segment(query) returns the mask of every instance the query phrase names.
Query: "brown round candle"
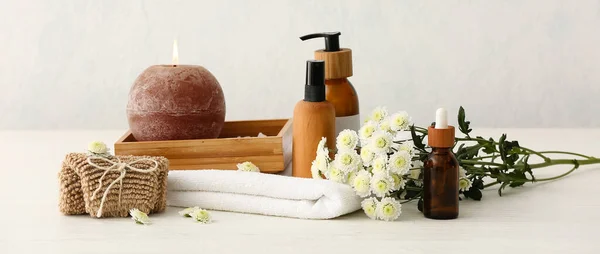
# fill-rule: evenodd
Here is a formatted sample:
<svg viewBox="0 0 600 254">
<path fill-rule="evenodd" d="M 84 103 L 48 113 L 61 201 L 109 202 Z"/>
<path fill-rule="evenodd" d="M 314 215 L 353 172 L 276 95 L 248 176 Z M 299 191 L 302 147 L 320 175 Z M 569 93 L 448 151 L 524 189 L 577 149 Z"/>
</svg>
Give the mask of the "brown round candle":
<svg viewBox="0 0 600 254">
<path fill-rule="evenodd" d="M 216 78 L 206 69 L 200 66 L 186 65 L 155 65 L 144 70 L 136 79 L 130 91 L 127 112 L 130 129 L 135 139 L 139 141 L 170 140 L 217 138 L 220 133 L 224 123 L 226 110 L 224 95 L 221 87 Z"/>
</svg>

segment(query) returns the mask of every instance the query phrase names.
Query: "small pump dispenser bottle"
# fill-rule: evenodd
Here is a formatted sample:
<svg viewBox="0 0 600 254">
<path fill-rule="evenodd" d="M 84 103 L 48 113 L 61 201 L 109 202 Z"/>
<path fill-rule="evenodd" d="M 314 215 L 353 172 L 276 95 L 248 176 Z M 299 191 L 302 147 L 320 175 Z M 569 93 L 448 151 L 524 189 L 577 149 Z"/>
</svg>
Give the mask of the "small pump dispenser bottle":
<svg viewBox="0 0 600 254">
<path fill-rule="evenodd" d="M 325 65 L 324 61 L 318 60 L 307 60 L 305 94 L 304 99 L 298 102 L 295 107 L 293 117 L 293 148 L 292 153 L 293 157 L 292 168 L 292 176 L 297 177 L 312 178 L 311 167 L 312 162 L 315 158 L 318 144 L 323 137 L 327 138 L 327 147 L 334 147 L 335 141 L 335 111 L 334 107 L 330 102 L 326 101 L 325 90 Z"/>
<path fill-rule="evenodd" d="M 428 143 L 432 150 L 424 164 L 424 173 L 423 212 L 425 217 L 433 219 L 453 219 L 458 217 L 459 209 L 459 192 L 458 183 L 459 167 L 458 162 L 452 151 L 455 139 L 455 131 L 454 127 L 447 124 L 447 111 L 441 107 L 436 113 L 436 119 L 435 126 L 428 127 Z"/>
<path fill-rule="evenodd" d="M 336 116 L 336 136 L 344 129 L 358 130 L 360 126 L 359 101 L 356 91 L 353 86 L 347 78 L 353 75 L 352 60 L 352 53 L 351 49 L 345 48 L 340 48 L 339 37 L 341 32 L 332 32 L 328 33 L 319 33 L 311 34 L 300 37 L 302 41 L 315 38 L 324 38 L 325 42 L 325 49 L 314 51 L 314 59 L 325 61 L 325 69 L 326 99 L 334 105 Z"/>
</svg>

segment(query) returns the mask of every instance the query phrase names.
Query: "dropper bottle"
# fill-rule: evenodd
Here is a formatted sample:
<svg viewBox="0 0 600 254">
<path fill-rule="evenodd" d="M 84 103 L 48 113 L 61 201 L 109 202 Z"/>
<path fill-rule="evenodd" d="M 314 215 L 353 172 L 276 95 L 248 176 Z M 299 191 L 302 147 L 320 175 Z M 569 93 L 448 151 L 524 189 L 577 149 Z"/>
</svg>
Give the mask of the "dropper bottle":
<svg viewBox="0 0 600 254">
<path fill-rule="evenodd" d="M 459 192 L 458 177 L 459 173 L 458 162 L 452 151 L 455 140 L 455 128 L 447 124 L 447 112 L 445 108 L 441 108 L 436 111 L 436 117 L 435 126 L 428 127 L 428 144 L 432 150 L 424 164 L 424 173 L 423 212 L 425 217 L 433 219 L 454 219 L 458 217 L 459 209 Z"/>
</svg>

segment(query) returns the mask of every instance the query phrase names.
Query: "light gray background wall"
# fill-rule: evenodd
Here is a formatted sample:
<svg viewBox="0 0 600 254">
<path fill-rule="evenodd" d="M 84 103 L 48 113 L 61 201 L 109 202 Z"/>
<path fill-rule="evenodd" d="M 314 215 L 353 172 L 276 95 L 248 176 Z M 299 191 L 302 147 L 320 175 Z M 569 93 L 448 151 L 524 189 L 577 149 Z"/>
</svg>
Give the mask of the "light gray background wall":
<svg viewBox="0 0 600 254">
<path fill-rule="evenodd" d="M 322 41 L 301 42 L 297 36 L 313 32 L 340 30 L 342 46 L 353 48 L 355 77 L 350 78 L 358 90 L 363 114 L 378 105 L 385 105 L 391 110 L 407 110 L 419 124 L 430 123 L 437 106 L 444 106 L 453 111 L 463 104 L 475 126 L 498 127 L 600 127 L 600 87 L 600 0 L 501 0 L 378 1 L 348 0 L 329 1 L 259 0 L 245 1 L 213 0 L 209 1 L 47 0 L 1 0 L 0 8 L 0 129 L 78 129 L 127 128 L 125 109 L 129 87 L 140 72 L 152 64 L 170 64 L 173 38 L 178 37 L 181 64 L 201 64 L 213 72 L 223 87 L 227 102 L 227 118 L 231 120 L 290 117 L 294 105 L 303 95 L 304 61 L 312 58 L 313 50 L 324 47 Z"/>
</svg>

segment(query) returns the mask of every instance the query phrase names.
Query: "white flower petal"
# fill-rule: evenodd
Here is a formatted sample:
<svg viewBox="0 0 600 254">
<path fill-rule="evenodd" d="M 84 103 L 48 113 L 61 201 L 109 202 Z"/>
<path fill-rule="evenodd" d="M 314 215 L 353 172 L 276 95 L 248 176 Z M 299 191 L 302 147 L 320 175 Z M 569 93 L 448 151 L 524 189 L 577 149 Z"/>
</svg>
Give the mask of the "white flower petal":
<svg viewBox="0 0 600 254">
<path fill-rule="evenodd" d="M 363 197 L 368 197 L 371 193 L 370 186 L 370 182 L 371 178 L 370 173 L 365 170 L 360 170 L 352 180 L 351 183 L 350 181 L 352 187 L 355 191 L 358 196 Z"/>
<path fill-rule="evenodd" d="M 390 128 L 394 131 L 404 131 L 409 129 L 410 123 L 410 119 L 408 113 L 404 111 L 400 111 L 390 117 Z"/>
<path fill-rule="evenodd" d="M 358 165 L 361 163 L 361 159 L 357 152 L 354 150 L 340 150 L 335 156 L 334 164 L 335 164 L 337 168 L 341 170 L 345 173 L 347 173 L 351 171 L 356 170 Z"/>
<path fill-rule="evenodd" d="M 338 150 L 351 150 L 355 149 L 358 144 L 359 140 L 358 134 L 355 131 L 347 129 L 342 131 L 341 131 L 336 140 L 336 146 Z"/>
<path fill-rule="evenodd" d="M 372 112 L 369 118 L 378 123 L 385 119 L 388 115 L 388 112 L 386 108 L 381 106 L 377 107 L 372 111 Z"/>
<path fill-rule="evenodd" d="M 147 225 L 150 224 L 150 220 L 147 214 L 143 212 L 136 208 L 130 210 L 130 214 L 132 218 L 136 223 L 141 224 Z"/>
<path fill-rule="evenodd" d="M 387 155 L 380 155 L 376 157 L 371 164 L 373 174 L 382 174 L 386 175 L 388 174 L 388 170 L 387 165 L 388 159 Z"/>
<path fill-rule="evenodd" d="M 368 217 L 372 219 L 377 219 L 378 216 L 377 215 L 378 200 L 375 198 L 371 197 L 366 199 L 361 202 L 361 206 L 363 210 Z"/>
<path fill-rule="evenodd" d="M 472 186 L 472 182 L 467 178 L 460 178 L 459 181 L 459 190 L 463 192 L 468 191 Z"/>
<path fill-rule="evenodd" d="M 201 209 L 197 206 L 193 207 L 189 207 L 182 210 L 178 212 L 181 216 L 187 217 L 191 217 L 191 215 L 190 214 L 196 210 L 199 209 Z"/>
<path fill-rule="evenodd" d="M 375 174 L 371 179 L 370 186 L 371 184 L 371 189 L 372 193 L 376 195 L 378 197 L 384 197 L 388 194 L 389 194 L 393 187 L 393 180 L 389 175 L 379 174 Z"/>
<path fill-rule="evenodd" d="M 100 141 L 94 141 L 89 144 L 88 145 L 88 151 L 95 154 L 104 154 L 108 152 L 108 148 L 107 148 L 106 144 Z"/>
<path fill-rule="evenodd" d="M 257 166 L 250 162 L 247 161 L 242 163 L 237 164 L 237 167 L 239 171 L 252 172 L 260 172 L 260 170 Z"/>
<path fill-rule="evenodd" d="M 377 205 L 377 216 L 381 219 L 387 221 L 391 221 L 395 220 L 400 216 L 401 212 L 401 206 L 400 202 L 390 197 L 386 197 L 381 199 L 381 200 Z"/>
<path fill-rule="evenodd" d="M 411 156 L 409 152 L 402 150 L 401 150 L 391 155 L 393 156 L 390 156 L 389 164 L 389 168 L 391 172 L 398 174 L 404 175 L 404 174 L 408 173 L 409 170 L 411 165 Z"/>
<path fill-rule="evenodd" d="M 194 220 L 203 224 L 206 224 L 212 222 L 212 219 L 210 214 L 207 210 L 203 209 L 197 209 L 190 214 L 191 216 Z"/>
<path fill-rule="evenodd" d="M 381 131 L 376 131 L 368 141 L 368 144 L 373 152 L 377 154 L 385 154 L 389 152 L 393 143 L 392 137 L 389 133 Z"/>
</svg>

